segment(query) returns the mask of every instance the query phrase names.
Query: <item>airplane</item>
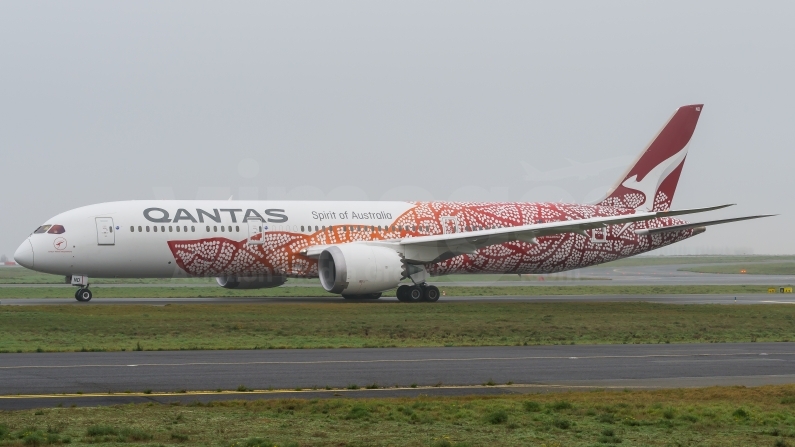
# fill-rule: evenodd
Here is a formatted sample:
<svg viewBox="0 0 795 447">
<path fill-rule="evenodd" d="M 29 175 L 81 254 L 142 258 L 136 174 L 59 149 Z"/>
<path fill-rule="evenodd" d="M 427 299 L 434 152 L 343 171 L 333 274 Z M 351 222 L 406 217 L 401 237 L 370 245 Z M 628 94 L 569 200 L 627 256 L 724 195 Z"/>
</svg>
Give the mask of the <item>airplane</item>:
<svg viewBox="0 0 795 447">
<path fill-rule="evenodd" d="M 591 204 L 493 202 L 260 201 L 145 200 L 102 203 L 81 207 L 56 215 L 35 230 L 16 250 L 14 258 L 20 265 L 41 272 L 63 275 L 76 288 L 75 297 L 78 301 L 91 301 L 89 278 L 134 278 L 215 277 L 219 286 L 234 289 L 279 287 L 290 278 L 319 278 L 324 290 L 348 299 L 377 299 L 386 291 L 397 288 L 396 297 L 403 302 L 436 302 L 440 297 L 439 288 L 427 282 L 435 276 L 459 273 L 546 274 L 590 266 L 647 252 L 703 233 L 706 226 L 771 216 L 759 215 L 690 223 L 678 217 L 721 209 L 732 205 L 676 210 L 670 208 L 703 104 L 680 106 L 601 202 Z"/>
</svg>

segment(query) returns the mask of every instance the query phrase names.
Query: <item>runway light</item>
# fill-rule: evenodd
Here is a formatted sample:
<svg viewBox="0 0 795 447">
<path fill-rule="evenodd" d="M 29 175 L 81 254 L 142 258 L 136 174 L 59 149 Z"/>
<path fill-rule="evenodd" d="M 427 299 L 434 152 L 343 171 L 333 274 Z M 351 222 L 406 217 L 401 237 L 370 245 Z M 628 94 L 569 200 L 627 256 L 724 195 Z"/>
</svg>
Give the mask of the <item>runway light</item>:
<svg viewBox="0 0 795 447">
<path fill-rule="evenodd" d="M 740 272 L 741 274 L 745 274 L 746 273 L 746 269 L 741 269 Z"/>
</svg>

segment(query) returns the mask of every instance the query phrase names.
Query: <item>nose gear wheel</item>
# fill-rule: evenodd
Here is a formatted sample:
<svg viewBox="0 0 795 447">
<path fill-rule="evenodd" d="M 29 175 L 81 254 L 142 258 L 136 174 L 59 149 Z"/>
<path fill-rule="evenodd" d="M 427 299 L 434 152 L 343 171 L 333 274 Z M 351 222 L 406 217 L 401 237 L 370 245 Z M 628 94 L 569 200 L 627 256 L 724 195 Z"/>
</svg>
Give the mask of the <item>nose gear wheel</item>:
<svg viewBox="0 0 795 447">
<path fill-rule="evenodd" d="M 79 288 L 75 293 L 75 299 L 78 301 L 83 302 L 87 302 L 91 300 L 93 296 L 92 292 L 87 288 Z"/>
</svg>

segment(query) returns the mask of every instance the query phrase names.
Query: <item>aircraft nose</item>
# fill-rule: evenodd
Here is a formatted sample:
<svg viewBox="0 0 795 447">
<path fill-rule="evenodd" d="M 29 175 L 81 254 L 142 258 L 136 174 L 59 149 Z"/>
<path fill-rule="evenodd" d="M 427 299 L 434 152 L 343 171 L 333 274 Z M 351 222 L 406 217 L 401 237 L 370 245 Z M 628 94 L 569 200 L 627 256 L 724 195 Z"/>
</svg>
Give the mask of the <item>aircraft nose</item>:
<svg viewBox="0 0 795 447">
<path fill-rule="evenodd" d="M 34 254 L 31 243 L 29 239 L 27 239 L 19 246 L 14 255 L 15 262 L 22 266 L 27 268 L 32 269 L 34 264 Z"/>
</svg>

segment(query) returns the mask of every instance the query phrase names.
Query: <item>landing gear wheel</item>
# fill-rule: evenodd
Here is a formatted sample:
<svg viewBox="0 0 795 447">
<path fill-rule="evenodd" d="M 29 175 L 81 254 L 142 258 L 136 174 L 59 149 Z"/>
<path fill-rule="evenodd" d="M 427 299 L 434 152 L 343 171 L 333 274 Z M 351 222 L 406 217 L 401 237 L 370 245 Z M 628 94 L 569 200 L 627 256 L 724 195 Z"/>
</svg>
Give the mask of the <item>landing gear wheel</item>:
<svg viewBox="0 0 795 447">
<path fill-rule="evenodd" d="M 419 285 L 410 286 L 408 293 L 406 297 L 406 301 L 413 303 L 419 302 L 423 299 L 424 293 L 423 287 Z"/>
<path fill-rule="evenodd" d="M 404 302 L 408 302 L 408 298 L 410 286 L 409 286 L 405 284 L 398 287 L 396 292 L 396 296 L 399 301 Z"/>
<path fill-rule="evenodd" d="M 424 291 L 423 300 L 427 302 L 435 302 L 439 300 L 440 295 L 440 291 L 436 286 L 430 285 L 431 286 L 426 286 Z"/>
<path fill-rule="evenodd" d="M 83 302 L 87 302 L 91 300 L 93 296 L 92 292 L 87 288 L 80 288 L 75 294 L 75 298 L 79 301 Z"/>
</svg>

